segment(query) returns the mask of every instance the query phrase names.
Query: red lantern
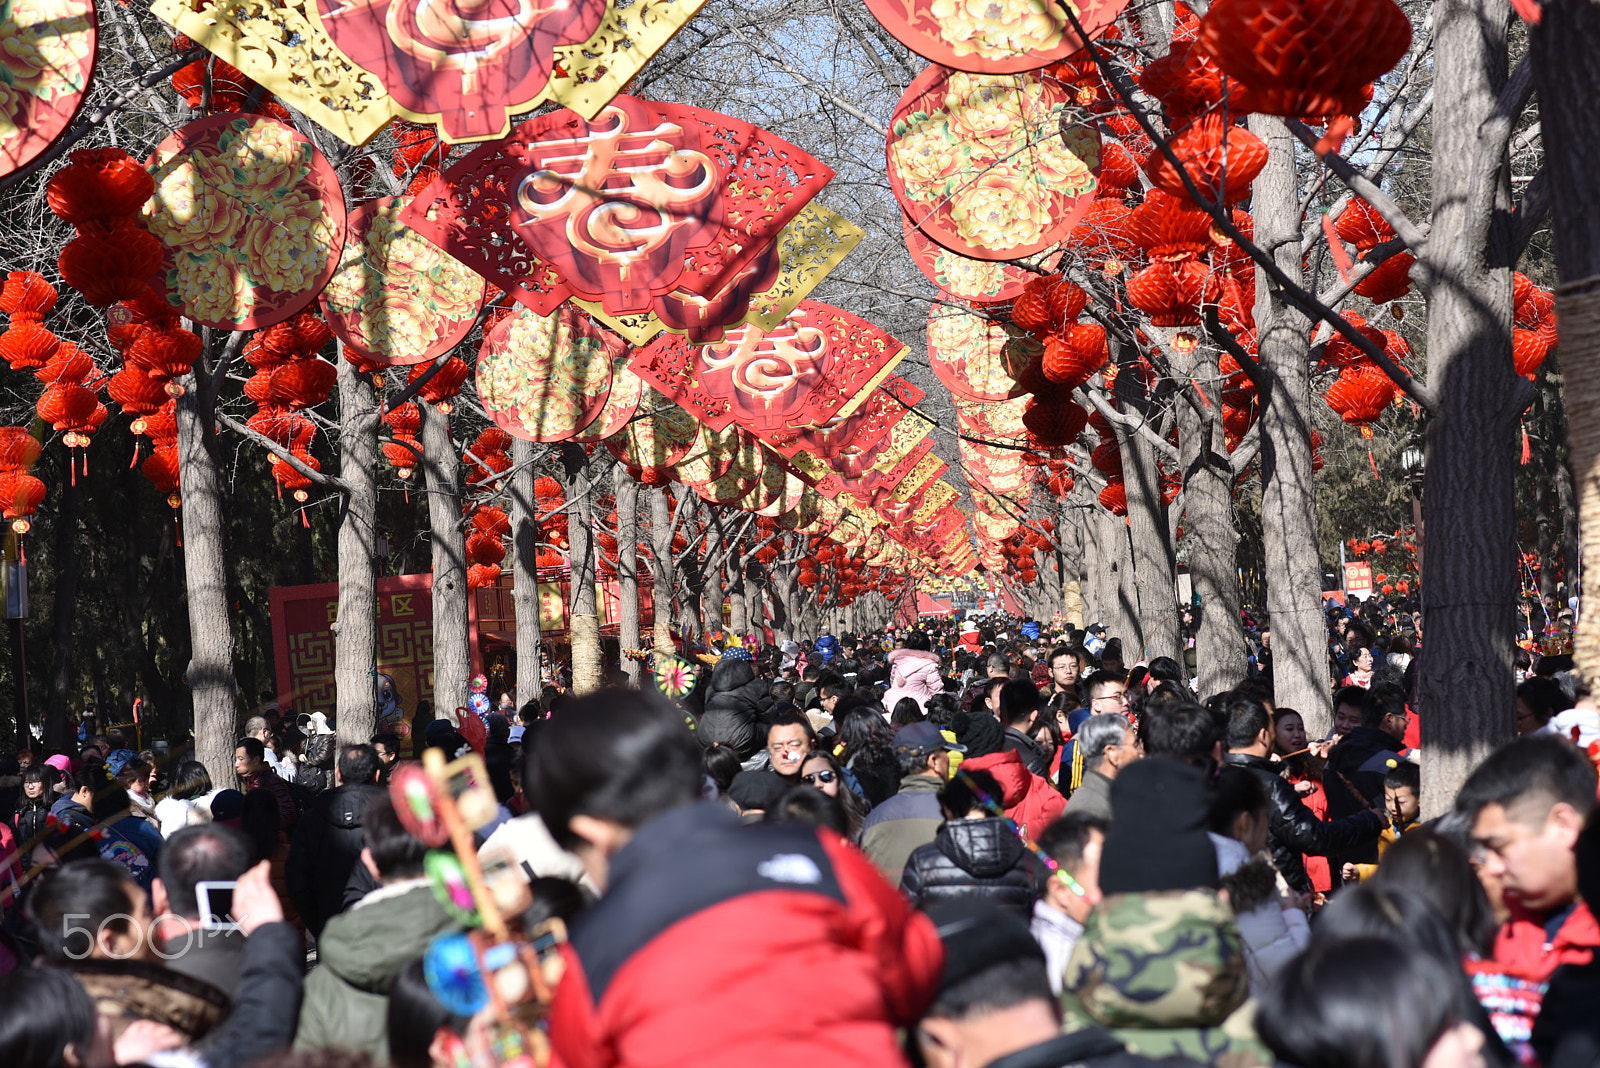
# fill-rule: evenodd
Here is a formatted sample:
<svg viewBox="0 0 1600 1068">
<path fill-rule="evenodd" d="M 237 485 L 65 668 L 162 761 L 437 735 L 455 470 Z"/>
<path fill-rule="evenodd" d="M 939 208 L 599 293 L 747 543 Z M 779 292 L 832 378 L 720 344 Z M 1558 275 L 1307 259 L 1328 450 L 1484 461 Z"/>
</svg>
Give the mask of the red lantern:
<svg viewBox="0 0 1600 1068">
<path fill-rule="evenodd" d="M 0 310 L 16 319 L 29 319 L 40 321 L 52 311 L 58 299 L 57 289 L 38 273 L 30 271 L 9 272 L 0 291 Z"/>
<path fill-rule="evenodd" d="M 1358 365 L 1346 368 L 1329 388 L 1325 398 L 1330 407 L 1345 422 L 1362 428 L 1364 436 L 1371 436 L 1369 424 L 1375 421 L 1393 400 L 1396 388 L 1390 379 L 1380 370 L 1369 365 Z"/>
<path fill-rule="evenodd" d="M 141 466 L 142 473 L 155 487 L 158 492 L 164 495 L 174 492 L 180 485 L 180 467 L 177 446 L 163 446 L 157 448 L 145 460 Z"/>
<path fill-rule="evenodd" d="M 69 165 L 54 173 L 46 185 L 47 204 L 55 214 L 80 227 L 92 221 L 137 214 L 154 192 L 154 181 L 143 165 L 122 148 L 108 147 L 73 151 Z"/>
<path fill-rule="evenodd" d="M 481 532 L 475 532 L 466 538 L 466 552 L 469 559 L 477 563 L 486 564 L 496 564 L 505 558 L 506 551 L 500 539 Z"/>
<path fill-rule="evenodd" d="M 38 400 L 36 405 L 39 416 L 59 431 L 76 430 L 89 425 L 98 403 L 93 392 L 76 383 L 59 382 L 48 387 Z"/>
<path fill-rule="evenodd" d="M 55 353 L 61 343 L 58 338 L 38 321 L 17 315 L 13 317 L 11 325 L 0 337 L 0 353 L 14 370 L 32 370 L 43 366 Z"/>
<path fill-rule="evenodd" d="M 498 564 L 486 564 L 479 563 L 471 565 L 468 569 L 468 589 L 480 589 L 495 585 L 503 571 Z"/>
<path fill-rule="evenodd" d="M 1386 304 L 1409 293 L 1411 284 L 1409 274 L 1416 261 L 1412 254 L 1401 252 L 1390 256 L 1357 283 L 1353 291 L 1376 304 Z"/>
<path fill-rule="evenodd" d="M 1534 379 L 1538 370 L 1548 355 L 1550 347 L 1539 331 L 1515 328 L 1513 332 L 1513 350 L 1514 366 L 1516 373 L 1530 380 Z"/>
<path fill-rule="evenodd" d="M 1358 115 L 1364 106 L 1363 89 L 1395 66 L 1408 50 L 1413 35 L 1408 18 L 1392 0 L 1216 0 L 1201 21 L 1200 42 L 1215 57 L 1220 69 L 1249 88 L 1254 111 L 1290 116 Z"/>
<path fill-rule="evenodd" d="M 1034 398 L 1024 412 L 1022 422 L 1040 448 L 1056 448 L 1073 442 L 1088 424 L 1087 415 L 1081 407 L 1069 400 L 1054 403 Z"/>
<path fill-rule="evenodd" d="M 445 361 L 419 391 L 417 395 L 432 404 L 439 405 L 443 411 L 443 403 L 456 396 L 471 371 L 470 367 L 458 357 L 453 356 Z M 413 382 L 430 368 L 432 364 L 418 364 L 413 367 L 407 381 Z"/>
<path fill-rule="evenodd" d="M 1335 221 L 1334 228 L 1338 237 L 1364 252 L 1378 244 L 1387 241 L 1395 236 L 1393 229 L 1371 205 L 1359 197 L 1352 197 Z"/>
<path fill-rule="evenodd" d="M 1115 141 L 1107 141 L 1102 144 L 1101 161 L 1101 169 L 1098 179 L 1099 187 L 1105 189 L 1128 189 L 1139 181 L 1139 166 L 1131 153 L 1121 144 Z"/>
<path fill-rule="evenodd" d="M 271 371 L 270 395 L 274 401 L 292 408 L 312 407 L 325 401 L 337 378 L 337 369 L 330 363 L 313 356 L 309 358 L 290 360 Z"/>
<path fill-rule="evenodd" d="M 1202 195 L 1212 202 L 1236 203 L 1250 197 L 1251 183 L 1266 165 L 1268 154 L 1265 144 L 1248 130 L 1224 123 L 1222 115 L 1213 113 L 1201 116 L 1171 140 L 1170 148 Z M 1151 155 L 1147 168 L 1148 177 L 1154 185 L 1175 197 L 1189 199 L 1181 176 L 1159 149 Z"/>
<path fill-rule="evenodd" d="M 389 426 L 396 436 L 413 437 L 421 427 L 421 411 L 415 403 L 407 402 L 386 413 L 383 417 L 384 423 Z"/>
<path fill-rule="evenodd" d="M 510 532 L 509 516 L 501 509 L 496 507 L 484 507 L 475 512 L 471 521 L 474 529 L 484 534 L 498 539 L 507 536 Z"/>
<path fill-rule="evenodd" d="M 137 296 L 148 288 L 149 279 L 161 269 L 164 253 L 161 241 L 147 231 L 136 218 L 118 217 L 99 222 L 91 222 L 80 228 L 79 235 L 64 247 L 58 258 L 58 268 L 64 281 L 79 291 L 89 304 L 99 307 Z"/>
<path fill-rule="evenodd" d="M 1114 515 L 1122 517 L 1127 515 L 1127 502 L 1125 484 L 1119 480 L 1107 483 L 1098 496 L 1099 503 Z"/>
<path fill-rule="evenodd" d="M 415 437 L 406 433 L 395 433 L 393 441 L 382 443 L 382 448 L 386 461 L 393 467 L 400 478 L 405 479 L 410 478 L 416 465 L 420 460 L 422 453 L 421 445 Z"/>
<path fill-rule="evenodd" d="M 58 381 L 80 383 L 84 382 L 95 369 L 95 365 L 91 357 L 68 341 L 59 347 L 54 357 L 35 372 L 35 377 L 48 384 Z"/>
<path fill-rule="evenodd" d="M 0 471 L 15 471 L 28 469 L 38 459 L 42 451 L 42 443 L 25 427 L 0 427 Z"/>
<path fill-rule="evenodd" d="M 0 472 L 0 503 L 3 507 L 5 519 L 16 519 L 34 514 L 46 491 L 45 484 L 37 478 L 19 471 Z"/>
<path fill-rule="evenodd" d="M 1119 443 L 1113 438 L 1101 441 L 1091 453 L 1091 463 L 1095 468 L 1111 478 L 1122 478 L 1123 466 Z"/>
<path fill-rule="evenodd" d="M 1358 367 L 1375 367 L 1367 356 L 1341 333 L 1334 333 L 1328 342 L 1322 360 L 1322 365 L 1330 369 L 1341 370 Z M 1364 317 L 1352 312 L 1345 312 L 1342 317 L 1381 351 L 1389 345 L 1383 332 L 1368 325 Z"/>
<path fill-rule="evenodd" d="M 1109 356 L 1105 328 L 1098 323 L 1074 324 L 1066 328 L 1061 334 L 1046 339 L 1042 368 L 1044 377 L 1067 392 L 1087 382 L 1105 363 Z"/>
<path fill-rule="evenodd" d="M 179 327 L 168 330 L 145 328 L 128 350 L 127 359 L 154 380 L 162 384 L 189 373 L 202 351 L 202 340 L 192 331 Z"/>
<path fill-rule="evenodd" d="M 1147 251 L 1154 258 L 1178 260 L 1191 258 L 1207 251 L 1212 245 L 1210 216 L 1196 208 L 1189 200 L 1153 189 L 1141 205 L 1132 211 L 1127 220 L 1127 231 L 1132 244 Z"/>
<path fill-rule="evenodd" d="M 1203 299 L 1208 272 L 1205 266 L 1192 259 L 1176 263 L 1160 258 L 1129 279 L 1127 285 L 1129 299 L 1136 307 L 1150 315 L 1153 326 L 1167 327 L 1199 325 L 1202 321 L 1198 306 Z"/>
</svg>

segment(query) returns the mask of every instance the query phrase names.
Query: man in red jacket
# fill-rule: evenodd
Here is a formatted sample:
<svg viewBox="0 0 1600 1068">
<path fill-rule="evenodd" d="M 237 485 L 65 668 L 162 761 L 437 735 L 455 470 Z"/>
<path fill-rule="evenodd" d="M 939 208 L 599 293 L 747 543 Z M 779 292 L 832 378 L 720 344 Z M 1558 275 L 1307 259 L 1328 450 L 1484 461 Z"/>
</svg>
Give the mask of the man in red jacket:
<svg viewBox="0 0 1600 1068">
<path fill-rule="evenodd" d="M 1472 835 L 1484 852 L 1484 874 L 1500 878 L 1512 915 L 1497 935 L 1493 954 L 1497 965 L 1542 983 L 1559 965 L 1591 963 L 1600 944 L 1600 926 L 1586 904 L 1578 896 L 1575 842 L 1596 805 L 1596 772 L 1586 755 L 1560 736 L 1532 735 L 1520 738 L 1494 753 L 1468 778 L 1457 799 L 1457 810 L 1472 821 Z"/>
<path fill-rule="evenodd" d="M 700 751 L 676 710 L 641 693 L 605 692 L 564 705 L 554 714 L 525 760 L 524 785 L 529 800 L 557 841 L 578 856 L 604 895 L 573 927 L 551 1016 L 550 1039 L 562 1068 L 686 1066 L 697 1068 L 814 1068 L 826 1064 L 895 1068 L 904 1064 L 894 1032 L 915 1021 L 936 988 L 944 956 L 933 923 L 908 907 L 865 857 L 833 832 L 799 823 L 742 825 L 730 811 L 700 798 Z"/>
</svg>

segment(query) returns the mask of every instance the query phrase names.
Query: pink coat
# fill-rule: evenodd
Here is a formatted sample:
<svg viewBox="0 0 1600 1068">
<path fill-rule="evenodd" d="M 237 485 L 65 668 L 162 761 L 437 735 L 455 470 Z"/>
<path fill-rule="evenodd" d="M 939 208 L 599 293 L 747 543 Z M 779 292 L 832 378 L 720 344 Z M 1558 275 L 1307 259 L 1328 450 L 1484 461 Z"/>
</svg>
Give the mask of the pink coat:
<svg viewBox="0 0 1600 1068">
<path fill-rule="evenodd" d="M 932 652 L 901 648 L 890 651 L 887 657 L 890 667 L 890 687 L 884 697 L 885 710 L 892 714 L 894 707 L 902 697 L 912 697 L 926 714 L 926 699 L 945 691 L 939 669 L 939 657 Z"/>
</svg>

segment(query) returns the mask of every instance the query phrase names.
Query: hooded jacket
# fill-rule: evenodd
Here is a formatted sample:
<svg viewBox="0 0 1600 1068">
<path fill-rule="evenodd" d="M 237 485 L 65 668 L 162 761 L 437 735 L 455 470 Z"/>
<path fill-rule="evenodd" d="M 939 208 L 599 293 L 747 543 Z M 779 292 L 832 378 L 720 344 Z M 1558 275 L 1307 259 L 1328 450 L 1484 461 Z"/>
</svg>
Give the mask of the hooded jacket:
<svg viewBox="0 0 1600 1068">
<path fill-rule="evenodd" d="M 933 841 L 944 818 L 936 795 L 944 783 L 929 774 L 918 773 L 902 777 L 897 794 L 872 809 L 864 822 L 861 843 L 862 849 L 892 885 L 899 887 L 906 863 L 914 850 Z"/>
<path fill-rule="evenodd" d="M 724 659 L 717 663 L 712 672 L 696 734 L 701 745 L 707 748 L 719 743 L 732 747 L 745 759 L 762 748 L 763 738 L 758 737 L 756 718 L 771 706 L 770 685 L 766 680 L 757 679 L 752 661 Z"/>
<path fill-rule="evenodd" d="M 891 713 L 901 697 L 912 697 L 925 714 L 927 699 L 944 691 L 939 669 L 940 661 L 937 654 L 927 651 L 900 648 L 886 654 L 890 669 L 890 686 L 883 699 L 884 708 Z"/>
<path fill-rule="evenodd" d="M 982 896 L 1026 919 L 1032 906 L 1034 878 L 1031 855 L 1006 821 L 996 818 L 948 820 L 939 827 L 933 842 L 914 849 L 904 870 L 900 886 L 914 906 L 925 910 L 936 903 L 970 895 Z"/>
<path fill-rule="evenodd" d="M 963 760 L 962 767 L 971 770 L 985 770 L 995 777 L 1004 792 L 1001 801 L 1009 817 L 1014 820 L 1029 837 L 1036 838 L 1052 822 L 1061 815 L 1066 805 L 1066 799 L 1045 779 L 1028 771 L 1019 752 L 1012 750 Z"/>
<path fill-rule="evenodd" d="M 436 900 L 426 878 L 390 884 L 368 895 L 349 912 L 329 919 L 318 942 L 319 965 L 308 974 L 294 1049 L 305 1050 L 337 1046 L 369 1054 L 376 1065 L 388 1065 L 387 1022 L 388 994 L 400 969 L 423 954 L 431 937 L 455 925 Z"/>
<path fill-rule="evenodd" d="M 1245 957 L 1231 909 L 1216 891 L 1202 889 L 1107 895 L 1093 911 L 1067 965 L 1063 983 L 1063 1030 L 1069 1033 L 1091 1026 L 1104 1027 L 1136 1053 L 1153 1058 L 1180 1056 L 1233 1068 L 1273 1065 L 1273 1056 L 1256 1036 Z"/>
<path fill-rule="evenodd" d="M 342 911 L 344 892 L 352 871 L 358 863 L 363 845 L 362 812 L 371 801 L 387 794 L 383 787 L 370 784 L 348 784 L 319 795 L 300 820 L 293 835 L 286 863 L 285 880 L 292 900 L 309 929 L 318 936 L 328 920 Z"/>
</svg>

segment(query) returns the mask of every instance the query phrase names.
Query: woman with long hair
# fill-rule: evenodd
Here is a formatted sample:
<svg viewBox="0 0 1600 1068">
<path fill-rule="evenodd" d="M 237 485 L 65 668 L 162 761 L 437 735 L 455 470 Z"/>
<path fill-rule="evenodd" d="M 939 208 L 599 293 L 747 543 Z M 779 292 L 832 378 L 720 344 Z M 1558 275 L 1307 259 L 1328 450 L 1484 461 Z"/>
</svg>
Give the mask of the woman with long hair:
<svg viewBox="0 0 1600 1068">
<path fill-rule="evenodd" d="M 868 803 L 847 784 L 843 767 L 835 756 L 824 749 L 815 749 L 802 762 L 800 770 L 800 781 L 839 801 L 844 810 L 848 822 L 849 832 L 847 836 L 853 841 L 858 840 L 869 808 Z"/>
</svg>

